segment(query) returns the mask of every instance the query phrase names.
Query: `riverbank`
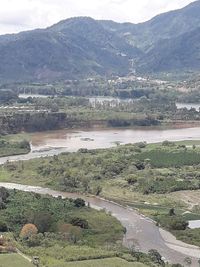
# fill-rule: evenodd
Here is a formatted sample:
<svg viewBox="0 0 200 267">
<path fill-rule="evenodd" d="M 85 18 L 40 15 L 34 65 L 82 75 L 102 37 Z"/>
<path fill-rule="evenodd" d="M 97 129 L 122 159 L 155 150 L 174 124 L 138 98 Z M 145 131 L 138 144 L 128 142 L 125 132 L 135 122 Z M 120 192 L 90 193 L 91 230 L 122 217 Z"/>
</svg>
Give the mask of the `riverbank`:
<svg viewBox="0 0 200 267">
<path fill-rule="evenodd" d="M 85 201 L 79 198 L 71 199 L 73 198 L 56 198 L 49 195 L 40 196 L 37 194 L 15 190 L 10 190 L 0 187 L 0 194 L 4 196 L 2 202 L 5 208 L 0 210 L 1 221 L 4 228 L 4 238 L 2 242 L 5 248 L 13 246 L 13 250 L 18 252 L 18 248 L 23 253 L 31 258 L 35 256 L 39 257 L 42 266 L 47 266 L 51 267 L 58 266 L 64 266 L 65 262 L 94 259 L 103 259 L 123 256 L 123 253 L 133 259 L 128 250 L 122 249 L 121 245 L 124 232 L 124 229 L 118 220 L 103 210 L 97 211 L 86 205 Z M 99 225 L 99 220 L 102 223 Z"/>
<path fill-rule="evenodd" d="M 131 130 L 131 138 L 139 136 L 138 144 L 132 145 L 119 146 L 110 149 L 92 150 L 82 149 L 85 147 L 80 147 L 78 141 L 92 143 L 97 148 L 96 135 L 91 142 L 92 136 L 87 134 L 94 134 L 94 131 L 83 132 L 58 132 L 56 130 L 50 140 L 57 145 L 57 139 L 60 133 L 66 145 L 66 139 L 75 144 L 77 153 L 66 153 L 52 157 L 48 157 L 22 162 L 23 158 L 22 156 L 15 158 L 20 162 L 7 162 L 0 170 L 0 180 L 6 182 L 12 182 L 28 184 L 34 186 L 41 186 L 64 191 L 72 191 L 100 195 L 109 199 L 113 199 L 117 202 L 122 201 L 129 206 L 136 208 L 149 217 L 163 221 L 163 218 L 169 220 L 169 210 L 175 207 L 176 218 L 186 221 L 195 216 L 196 219 L 200 217 L 199 211 L 194 212 L 192 207 L 185 202 L 183 198 L 178 199 L 173 197 L 173 192 L 189 189 L 194 190 L 198 190 L 198 178 L 200 158 L 200 149 L 190 142 L 190 146 L 186 148 L 185 144 L 174 143 L 167 136 L 177 140 L 184 140 L 184 137 L 192 134 L 194 139 L 198 138 L 200 132 L 198 128 L 191 128 L 187 129 L 176 129 L 165 131 L 157 131 L 153 130 L 144 132 L 145 136 L 149 136 L 149 140 L 156 138 L 157 143 L 159 135 L 162 141 L 169 139 L 171 141 L 148 145 L 145 143 L 141 142 L 142 132 L 138 129 L 139 132 Z M 113 142 L 113 137 L 118 139 L 121 129 L 117 132 L 107 129 L 105 139 L 103 137 L 104 130 L 99 130 L 97 135 L 102 144 L 105 146 L 105 140 L 108 140 L 108 135 Z M 130 143 L 129 141 L 130 128 L 123 131 L 123 139 Z M 33 144 L 42 147 L 41 132 Z M 177 236 L 185 236 L 189 234 L 186 229 L 181 232 L 178 229 Z M 48 145 L 48 133 L 44 133 L 45 146 Z M 32 157 L 41 156 L 38 152 L 32 153 Z M 70 134 L 75 135 L 73 139 Z M 74 148 L 70 143 L 70 148 Z M 50 156 L 50 151 L 46 153 Z M 136 229 L 140 232 L 140 227 Z"/>
<path fill-rule="evenodd" d="M 188 147 L 170 142 L 164 142 L 160 144 L 148 145 L 141 142 L 134 145 L 116 146 L 118 147 L 107 149 L 93 150 L 81 149 L 75 153 L 65 153 L 52 157 L 46 157 L 23 162 L 24 157 L 20 156 L 14 159 L 20 162 L 12 162 L 11 157 L 6 160 L 6 164 L 0 168 L 0 177 L 2 181 L 21 183 L 32 185 L 37 185 L 65 191 L 79 192 L 100 195 L 118 202 L 122 202 L 140 210 L 147 215 L 163 222 L 162 214 L 167 217 L 170 208 L 176 207 L 176 214 L 180 216 L 185 220 L 189 220 L 189 216 L 196 216 L 200 217 L 199 213 L 195 215 L 191 210 L 189 214 L 182 216 L 182 214 L 191 208 L 182 198 L 178 199 L 170 193 L 185 190 L 199 190 L 198 176 L 200 157 L 200 151 L 198 147 Z M 31 157 L 37 157 L 33 152 Z M 26 155 L 25 159 L 29 158 Z"/>
<path fill-rule="evenodd" d="M 169 238 L 166 239 L 167 241 L 162 237 L 157 226 L 150 220 L 140 215 L 140 214 L 129 208 L 125 208 L 113 202 L 98 198 L 86 196 L 74 193 L 70 193 L 55 191 L 47 188 L 43 188 L 35 186 L 31 186 L 16 184 L 0 183 L 0 186 L 10 189 L 15 189 L 27 192 L 34 192 L 38 194 L 47 194 L 56 197 L 61 196 L 64 198 L 76 198 L 81 196 L 86 202 L 90 203 L 91 207 L 97 209 L 104 209 L 118 219 L 127 230 L 123 242 L 125 246 L 129 247 L 133 242 L 137 241 L 137 247 L 142 251 L 146 252 L 153 248 L 159 251 L 161 254 L 163 256 L 172 263 L 183 263 L 186 256 L 191 256 L 191 250 L 189 254 L 188 250 L 184 249 L 178 240 L 172 248 L 168 247 L 167 240 L 169 243 Z M 192 262 L 191 266 L 197 267 L 198 263 L 197 261 L 199 257 L 192 257 L 193 262 Z M 196 251 L 196 248 L 193 249 Z M 187 244 L 184 245 L 187 246 Z"/>
<path fill-rule="evenodd" d="M 1 157 L 24 154 L 29 153 L 26 158 L 29 159 L 40 156 L 53 156 L 66 151 L 73 152 L 81 148 L 95 149 L 98 148 L 107 148 L 122 144 L 142 142 L 145 141 L 148 143 L 158 143 L 166 140 L 179 142 L 179 144 L 195 145 L 199 145 L 200 136 L 198 128 L 199 124 L 193 121 L 189 122 L 179 122 L 181 121 L 171 124 L 169 122 L 160 126 L 126 127 L 106 127 L 101 124 L 94 124 L 93 127 L 85 128 L 64 129 L 30 133 L 26 132 L 15 134 L 5 135 L 0 138 L 9 144 L 20 144 L 23 140 L 29 141 L 31 148 L 31 154 L 30 152 L 30 148 L 23 150 L 18 148 L 17 151 L 13 149 L 1 150 L 2 154 L 0 156 Z M 18 160 L 16 156 L 13 160 Z M 1 163 L 4 158 L 0 158 Z M 8 160 L 12 160 L 11 156 Z"/>
</svg>

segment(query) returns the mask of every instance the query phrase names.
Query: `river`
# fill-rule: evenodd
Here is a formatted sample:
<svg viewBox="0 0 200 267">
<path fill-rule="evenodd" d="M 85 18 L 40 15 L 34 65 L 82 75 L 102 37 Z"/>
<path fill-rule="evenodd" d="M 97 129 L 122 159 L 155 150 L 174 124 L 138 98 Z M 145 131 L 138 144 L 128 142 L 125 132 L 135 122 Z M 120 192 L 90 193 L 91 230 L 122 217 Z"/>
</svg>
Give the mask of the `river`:
<svg viewBox="0 0 200 267">
<path fill-rule="evenodd" d="M 165 140 L 173 141 L 196 140 L 200 140 L 200 127 L 193 128 L 189 128 L 165 129 L 158 128 L 142 127 L 144 128 L 133 129 L 115 128 L 111 128 L 99 129 L 99 128 L 87 130 L 79 129 L 81 130 L 67 130 L 69 129 L 51 131 L 47 132 L 43 132 L 35 133 L 31 134 L 31 152 L 26 155 L 13 156 L 5 157 L 0 158 L 0 164 L 7 162 L 5 161 L 27 160 L 40 157 L 57 155 L 63 152 L 74 152 L 82 148 L 92 149 L 101 148 L 106 148 L 113 147 L 119 144 L 125 144 L 141 142 L 145 141 L 148 143 L 152 143 L 161 142 Z"/>
<path fill-rule="evenodd" d="M 200 140 L 200 127 L 193 128 L 171 129 L 164 130 L 157 128 L 123 129 L 110 129 L 72 130 L 59 130 L 47 132 L 35 133 L 31 135 L 31 151 L 28 155 L 23 155 L 0 158 L 0 164 L 4 164 L 7 160 L 12 161 L 25 160 L 45 156 L 50 156 L 64 152 L 74 152 L 81 148 L 93 149 L 98 148 L 107 148 L 122 144 L 134 143 L 146 141 L 148 143 L 152 143 L 161 142 L 165 140 L 173 141 L 194 140 Z M 130 208 L 123 207 L 115 203 L 96 197 L 89 197 L 81 195 L 94 209 L 105 209 L 118 219 L 127 230 L 125 237 L 124 235 L 123 243 L 126 247 L 130 247 L 132 243 L 136 244 L 139 249 L 146 252 L 150 249 L 156 249 L 168 260 L 173 263 L 180 262 L 181 264 L 186 256 L 190 256 L 193 260 L 192 266 L 199 266 L 197 260 L 200 256 L 200 252 L 199 248 L 177 241 L 170 233 L 158 228 L 153 221 L 141 215 L 136 211 Z M 16 184 L 0 183 L 0 185 L 10 189 L 14 188 L 25 191 L 51 195 L 55 197 L 59 196 L 76 198 L 81 196 L 77 194 L 56 191 L 46 188 Z M 91 98 L 89 102 L 93 103 L 100 100 Z M 176 108 L 182 108 L 186 105 L 178 104 Z M 194 107 L 193 105 L 185 107 L 187 108 Z M 102 98 L 101 101 L 109 100 Z M 116 99 L 109 99 L 111 101 Z"/>
<path fill-rule="evenodd" d="M 86 148 L 90 149 L 99 148 L 106 148 L 116 146 L 116 142 L 120 144 L 134 143 L 142 141 L 145 141 L 149 143 L 156 142 L 161 142 L 165 140 L 175 141 L 190 140 L 200 140 L 200 127 L 194 128 L 170 129 L 164 130 L 157 128 L 123 129 L 115 129 L 111 128 L 107 129 L 75 130 L 61 130 L 31 134 L 31 142 L 32 150 L 28 155 L 23 155 L 0 158 L 0 163 L 2 164 L 8 160 L 13 161 L 26 160 L 43 156 L 50 156 L 64 152 L 74 152 L 81 148 Z M 49 194 L 55 196 L 70 197 L 75 198 L 80 196 L 90 203 L 91 207 L 98 209 L 104 208 L 117 218 L 127 230 L 123 243 L 125 246 L 130 247 L 132 243 L 135 243 L 140 250 L 146 252 L 150 249 L 156 249 L 168 260 L 174 263 L 178 262 L 183 263 L 183 261 L 186 256 L 190 256 L 193 260 L 193 264 L 190 266 L 198 267 L 197 259 L 199 258 L 200 252 L 199 248 L 178 241 L 169 233 L 157 227 L 153 221 L 141 215 L 136 211 L 130 208 L 123 207 L 115 203 L 96 197 L 89 197 L 82 195 L 54 191 L 50 189 L 32 186 L 0 183 L 0 185 L 9 188 L 14 188 L 25 191 L 31 191 L 43 194 Z"/>
<path fill-rule="evenodd" d="M 188 256 L 192 258 L 192 266 L 199 266 L 197 260 L 200 254 L 200 248 L 190 245 L 184 243 L 176 240 L 171 234 L 163 230 L 156 226 L 154 222 L 150 219 L 141 215 L 133 209 L 128 207 L 124 207 L 113 202 L 108 201 L 99 197 L 87 196 L 74 193 L 71 193 L 56 191 L 46 188 L 16 184 L 8 183 L 0 183 L 0 186 L 10 189 L 15 189 L 24 191 L 29 192 L 33 192 L 41 194 L 48 194 L 54 197 L 62 196 L 64 198 L 75 198 L 80 197 L 84 199 L 93 208 L 99 210 L 104 209 L 118 219 L 127 230 L 123 240 L 123 245 L 131 249 L 132 244 L 135 244 L 138 249 L 144 252 L 147 252 L 151 249 L 155 249 L 160 252 L 163 257 L 171 263 L 183 263 L 184 259 Z"/>
</svg>

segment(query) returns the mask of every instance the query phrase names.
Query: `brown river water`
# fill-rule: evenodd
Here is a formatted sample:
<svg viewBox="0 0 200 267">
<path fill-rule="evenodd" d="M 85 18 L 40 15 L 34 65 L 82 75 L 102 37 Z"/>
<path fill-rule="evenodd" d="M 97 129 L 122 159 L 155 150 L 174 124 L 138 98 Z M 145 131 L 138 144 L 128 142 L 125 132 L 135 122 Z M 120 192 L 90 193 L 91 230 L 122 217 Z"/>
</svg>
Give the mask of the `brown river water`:
<svg viewBox="0 0 200 267">
<path fill-rule="evenodd" d="M 50 156 L 64 152 L 74 152 L 81 148 L 95 149 L 96 148 L 107 148 L 116 146 L 116 142 L 123 144 L 134 143 L 144 141 L 151 143 L 161 142 L 165 140 L 175 141 L 192 140 L 200 140 L 200 127 L 193 128 L 171 129 L 163 130 L 154 128 L 150 129 L 102 129 L 80 130 L 60 130 L 48 132 L 35 133 L 31 135 L 31 141 L 32 151 L 26 155 L 13 156 L 0 158 L 0 164 L 4 164 L 7 160 L 12 161 L 25 160 L 45 156 Z M 97 197 L 87 196 L 63 192 L 54 191 L 50 189 L 46 188 L 15 184 L 0 183 L 0 185 L 10 189 L 14 188 L 25 191 L 51 195 L 55 197 L 59 196 L 66 197 L 76 198 L 81 196 L 85 201 L 90 203 L 91 207 L 98 209 L 104 209 L 109 212 L 120 221 L 127 231 L 125 237 L 124 235 L 123 243 L 126 247 L 130 247 L 134 243 L 142 251 L 146 252 L 150 249 L 157 249 L 166 260 L 173 263 L 179 262 L 183 264 L 184 258 L 190 256 L 193 260 L 192 266 L 199 266 L 196 259 L 200 258 L 200 249 L 196 247 L 177 241 L 171 234 L 157 227 L 153 221 L 141 215 L 136 211 L 128 207 L 124 207 L 112 202 Z"/>
<path fill-rule="evenodd" d="M 116 144 L 122 144 L 135 143 L 145 141 L 148 143 L 154 143 L 161 142 L 165 140 L 173 141 L 196 140 L 200 140 L 200 127 L 188 128 L 163 129 L 159 128 L 153 128 L 146 127 L 142 128 L 134 129 L 115 128 L 95 129 L 95 128 L 87 130 L 79 129 L 81 130 L 71 130 L 65 129 L 46 132 L 33 133 L 31 136 L 31 152 L 26 155 L 13 156 L 5 157 L 0 158 L 0 164 L 4 164 L 7 160 L 11 161 L 22 160 L 29 160 L 29 159 L 47 156 L 51 156 L 65 152 L 74 152 L 82 148 L 92 149 L 101 148 L 107 148 L 116 146 Z"/>
</svg>

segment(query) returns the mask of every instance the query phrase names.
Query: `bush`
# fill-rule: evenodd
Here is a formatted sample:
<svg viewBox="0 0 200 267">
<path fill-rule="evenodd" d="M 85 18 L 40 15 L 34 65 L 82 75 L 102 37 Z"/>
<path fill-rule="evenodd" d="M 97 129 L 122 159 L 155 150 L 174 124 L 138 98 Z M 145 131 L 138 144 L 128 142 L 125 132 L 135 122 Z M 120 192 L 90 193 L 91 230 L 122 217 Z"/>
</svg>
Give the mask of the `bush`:
<svg viewBox="0 0 200 267">
<path fill-rule="evenodd" d="M 135 145 L 140 148 L 144 148 L 148 145 L 147 144 L 146 142 L 138 142 L 140 143 L 136 143 Z"/>
<path fill-rule="evenodd" d="M 150 249 L 148 253 L 152 261 L 156 263 L 157 264 L 164 266 L 165 265 L 163 259 L 162 261 L 162 257 L 158 251 L 154 249 Z"/>
<path fill-rule="evenodd" d="M 163 226 L 171 230 L 185 230 L 188 226 L 188 222 L 183 218 L 179 216 L 175 216 L 163 215 L 165 216 L 161 216 L 158 220 L 159 223 Z"/>
<path fill-rule="evenodd" d="M 175 146 L 175 143 L 173 142 L 171 142 L 167 140 L 166 140 L 162 142 L 162 146 Z"/>
<path fill-rule="evenodd" d="M 30 150 L 30 145 L 28 141 L 24 140 L 19 143 L 19 147 L 22 149 L 26 149 Z"/>
<path fill-rule="evenodd" d="M 43 234 L 39 233 L 40 234 L 37 234 L 30 236 L 26 242 L 26 244 L 30 247 L 35 247 L 40 246 L 43 239 Z"/>
<path fill-rule="evenodd" d="M 77 226 L 83 229 L 88 229 L 89 228 L 88 221 L 84 219 L 80 218 L 76 217 L 78 218 L 72 218 L 70 223 L 74 226 Z"/>
<path fill-rule="evenodd" d="M 129 185 L 134 185 L 137 181 L 137 177 L 133 175 L 129 175 L 126 179 Z"/>
</svg>

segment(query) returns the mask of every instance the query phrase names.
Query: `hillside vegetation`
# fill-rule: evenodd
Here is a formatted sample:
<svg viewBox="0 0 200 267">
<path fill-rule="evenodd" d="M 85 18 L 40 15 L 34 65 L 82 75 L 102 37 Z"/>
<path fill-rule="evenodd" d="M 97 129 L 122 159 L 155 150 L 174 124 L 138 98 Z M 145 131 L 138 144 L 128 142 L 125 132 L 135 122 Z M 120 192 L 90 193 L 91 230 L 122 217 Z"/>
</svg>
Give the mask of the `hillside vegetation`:
<svg viewBox="0 0 200 267">
<path fill-rule="evenodd" d="M 79 198 L 75 200 L 69 199 L 55 198 L 48 196 L 40 196 L 39 194 L 18 192 L 17 190 L 9 191 L 0 187 L 1 204 L 0 215 L 0 232 L 2 232 L 4 240 L 1 239 L 1 253 L 15 252 L 15 246 L 23 252 L 31 257 L 39 255 L 42 265 L 47 266 L 52 266 L 61 265 L 68 261 L 96 259 L 115 257 L 120 255 L 121 246 L 121 242 L 124 230 L 118 221 L 113 217 L 103 211 L 97 211 L 85 206 L 85 202 Z M 5 259 L 9 262 L 9 256 Z"/>
</svg>

